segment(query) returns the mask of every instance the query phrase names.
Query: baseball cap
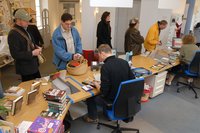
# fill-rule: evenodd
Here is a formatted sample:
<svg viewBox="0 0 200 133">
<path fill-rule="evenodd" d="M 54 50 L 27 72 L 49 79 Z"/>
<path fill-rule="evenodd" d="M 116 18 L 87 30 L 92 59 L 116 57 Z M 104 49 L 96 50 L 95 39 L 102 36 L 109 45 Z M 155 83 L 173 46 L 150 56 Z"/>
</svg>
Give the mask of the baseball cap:
<svg viewBox="0 0 200 133">
<path fill-rule="evenodd" d="M 18 9 L 16 12 L 14 17 L 25 21 L 29 21 L 33 18 L 28 14 L 28 12 L 23 9 Z"/>
</svg>

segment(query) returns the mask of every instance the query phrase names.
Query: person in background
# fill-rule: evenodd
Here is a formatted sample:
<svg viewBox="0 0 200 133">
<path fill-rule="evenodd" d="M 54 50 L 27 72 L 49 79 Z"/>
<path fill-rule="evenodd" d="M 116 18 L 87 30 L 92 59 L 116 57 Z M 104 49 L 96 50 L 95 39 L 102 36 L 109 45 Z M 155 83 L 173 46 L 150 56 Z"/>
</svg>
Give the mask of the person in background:
<svg viewBox="0 0 200 133">
<path fill-rule="evenodd" d="M 183 21 L 183 16 L 179 16 L 176 22 L 176 28 L 177 26 L 176 31 L 176 36 L 177 38 L 181 38 L 181 29 Z"/>
<path fill-rule="evenodd" d="M 34 23 L 36 23 L 35 19 L 32 18 L 29 22 L 29 24 L 27 28 L 27 30 L 32 36 L 34 40 L 33 40 L 35 44 L 41 47 L 43 47 L 44 41 L 43 43 L 43 39 L 37 27 Z M 18 9 L 15 9 L 13 12 L 13 16 L 15 16 L 15 14 Z M 15 21 L 15 17 L 13 20 L 14 24 L 16 20 Z"/>
<path fill-rule="evenodd" d="M 166 20 L 163 20 L 159 21 L 152 25 L 148 31 L 148 32 L 145 39 L 144 44 L 145 52 L 150 52 L 150 53 L 154 50 L 156 49 L 156 45 L 162 45 L 161 41 L 160 41 L 159 37 L 161 30 L 164 30 L 167 26 L 168 22 Z"/>
<path fill-rule="evenodd" d="M 199 22 L 195 25 L 194 30 L 194 35 L 196 38 L 196 44 L 199 48 L 200 44 L 200 22 Z"/>
<path fill-rule="evenodd" d="M 15 13 L 14 18 L 15 16 L 15 23 L 8 35 L 8 40 L 9 48 L 11 55 L 14 59 L 14 60 L 16 71 L 17 74 L 21 75 L 21 77 L 22 81 L 26 81 L 31 80 L 36 78 L 40 78 L 39 65 L 37 56 L 42 53 L 42 48 L 38 46 L 34 43 L 34 39 L 32 35 L 27 30 L 28 25 L 31 18 L 28 13 L 23 9 L 18 9 Z M 30 46 L 25 38 L 17 31 L 15 29 L 19 30 L 21 32 L 27 36 L 33 43 L 32 42 L 32 46 Z"/>
<path fill-rule="evenodd" d="M 141 54 L 142 46 L 142 44 L 144 41 L 143 35 L 142 37 L 141 35 L 138 29 L 139 29 L 139 22 L 138 18 L 134 18 L 132 19 L 131 19 L 129 23 L 129 27 L 126 32 L 125 35 L 125 42 L 124 44 L 125 52 L 129 52 L 132 51 L 133 53 L 133 55 L 137 55 Z"/>
<path fill-rule="evenodd" d="M 72 26 L 72 15 L 68 13 L 64 13 L 61 17 L 61 24 L 57 27 L 53 33 L 52 39 L 52 43 L 54 51 L 53 63 L 55 64 L 57 69 L 59 70 L 63 70 L 67 68 L 66 67 L 67 63 L 71 60 L 76 60 L 80 58 L 82 53 L 82 46 L 81 39 L 78 32 L 76 28 Z"/>
<path fill-rule="evenodd" d="M 96 32 L 97 38 L 97 48 L 102 44 L 108 44 L 112 49 L 111 40 L 111 33 L 110 18 L 110 12 L 106 11 L 102 14 L 101 19 L 102 20 L 98 23 L 97 30 L 97 34 Z"/>
<path fill-rule="evenodd" d="M 118 91 L 118 88 L 121 82 L 124 81 L 132 79 L 136 78 L 135 77 L 132 72 L 127 61 L 124 60 L 116 57 L 112 55 L 111 49 L 108 44 L 103 44 L 99 46 L 98 51 L 99 57 L 99 61 L 102 62 L 103 61 L 104 63 L 101 69 L 101 82 L 94 82 L 95 85 L 97 89 L 100 89 L 101 94 L 98 96 L 93 97 L 86 99 L 88 111 L 88 116 L 84 116 L 83 119 L 85 122 L 96 123 L 98 122 L 97 107 L 97 103 L 103 106 L 103 99 L 112 103 L 113 103 L 116 95 Z"/>
<path fill-rule="evenodd" d="M 183 45 L 180 50 L 180 58 L 179 56 L 181 63 L 181 65 L 174 67 L 173 67 L 168 75 L 168 79 L 166 80 L 166 84 L 169 85 L 171 85 L 171 81 L 172 82 L 174 78 L 177 73 L 178 72 L 182 70 L 186 69 L 192 60 L 194 55 L 197 50 L 200 50 L 198 46 L 196 45 L 195 38 L 193 35 L 185 35 L 182 39 Z"/>
<path fill-rule="evenodd" d="M 35 19 L 32 18 L 29 22 L 30 22 L 27 29 L 32 35 L 34 39 L 36 45 L 41 46 L 39 47 L 43 47 L 44 43 L 43 39 L 39 31 L 37 26 L 34 24 L 36 23 Z"/>
<path fill-rule="evenodd" d="M 176 38 L 176 22 L 174 17 L 171 22 L 170 29 L 169 28 L 169 33 L 166 46 L 171 47 L 172 45 L 173 38 Z"/>
</svg>

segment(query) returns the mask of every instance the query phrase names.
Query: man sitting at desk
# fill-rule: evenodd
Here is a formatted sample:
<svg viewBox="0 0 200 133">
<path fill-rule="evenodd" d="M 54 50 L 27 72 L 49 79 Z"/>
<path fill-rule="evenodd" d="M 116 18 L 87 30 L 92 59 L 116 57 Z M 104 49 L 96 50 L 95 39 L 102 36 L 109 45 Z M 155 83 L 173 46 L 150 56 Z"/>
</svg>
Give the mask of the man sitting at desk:
<svg viewBox="0 0 200 133">
<path fill-rule="evenodd" d="M 100 96 L 92 97 L 87 99 L 88 116 L 86 116 L 84 117 L 84 121 L 92 123 L 97 123 L 98 121 L 97 107 L 97 103 L 103 106 L 103 102 L 102 99 L 103 99 L 112 103 L 113 102 L 118 90 L 118 88 L 121 82 L 124 81 L 135 78 L 129 66 L 128 62 L 122 59 L 117 58 L 114 56 L 112 56 L 111 48 L 108 46 L 110 45 L 102 44 L 98 47 L 99 61 L 104 61 L 104 64 L 101 69 L 101 83 L 95 82 L 94 83 L 97 89 L 100 89 L 101 93 L 101 95 Z"/>
</svg>

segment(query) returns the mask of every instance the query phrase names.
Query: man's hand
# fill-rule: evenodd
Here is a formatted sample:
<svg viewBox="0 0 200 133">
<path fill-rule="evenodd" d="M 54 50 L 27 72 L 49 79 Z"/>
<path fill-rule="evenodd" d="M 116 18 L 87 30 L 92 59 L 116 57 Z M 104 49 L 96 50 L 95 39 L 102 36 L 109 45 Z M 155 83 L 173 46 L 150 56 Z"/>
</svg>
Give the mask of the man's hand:
<svg viewBox="0 0 200 133">
<path fill-rule="evenodd" d="M 39 49 L 34 49 L 32 52 L 33 57 L 34 56 L 39 56 L 37 55 L 41 54 L 42 50 L 42 48 L 37 48 Z"/>
<path fill-rule="evenodd" d="M 77 53 L 73 55 L 73 60 L 78 60 L 83 56 L 81 54 Z"/>
<path fill-rule="evenodd" d="M 98 90 L 100 90 L 100 82 L 98 81 L 93 81 L 93 83 Z"/>
<path fill-rule="evenodd" d="M 162 42 L 160 41 L 158 41 L 157 45 L 162 45 Z"/>
</svg>

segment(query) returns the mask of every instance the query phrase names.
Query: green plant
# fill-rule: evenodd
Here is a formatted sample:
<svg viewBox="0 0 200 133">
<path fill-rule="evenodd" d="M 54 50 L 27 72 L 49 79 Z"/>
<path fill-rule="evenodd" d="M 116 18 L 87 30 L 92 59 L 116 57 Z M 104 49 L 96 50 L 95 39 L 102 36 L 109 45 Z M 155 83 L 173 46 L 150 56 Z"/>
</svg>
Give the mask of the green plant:
<svg viewBox="0 0 200 133">
<path fill-rule="evenodd" d="M 5 107 L 4 104 L 6 99 L 4 98 L 2 99 L 0 99 L 0 117 L 5 118 L 6 115 L 8 115 L 8 113 L 10 110 Z"/>
</svg>

